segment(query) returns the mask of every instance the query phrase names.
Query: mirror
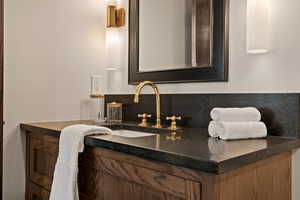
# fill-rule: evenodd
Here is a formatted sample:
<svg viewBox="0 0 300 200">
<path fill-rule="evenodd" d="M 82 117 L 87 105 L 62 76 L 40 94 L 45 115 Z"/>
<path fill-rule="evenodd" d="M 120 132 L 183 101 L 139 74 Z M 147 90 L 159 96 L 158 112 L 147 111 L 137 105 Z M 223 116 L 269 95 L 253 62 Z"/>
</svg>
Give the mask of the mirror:
<svg viewBox="0 0 300 200">
<path fill-rule="evenodd" d="M 197 7 L 196 1 L 192 0 L 140 0 L 139 7 L 139 71 L 157 71 L 196 67 L 210 67 L 211 59 L 211 45 L 212 41 L 211 34 L 212 30 L 211 11 L 211 0 L 203 0 L 199 9 L 192 9 Z"/>
<path fill-rule="evenodd" d="M 183 82 L 208 81 L 227 81 L 228 45 L 228 0 L 130 0 L 129 47 L 129 84 L 135 84 L 141 81 L 148 80 L 158 83 Z"/>
</svg>

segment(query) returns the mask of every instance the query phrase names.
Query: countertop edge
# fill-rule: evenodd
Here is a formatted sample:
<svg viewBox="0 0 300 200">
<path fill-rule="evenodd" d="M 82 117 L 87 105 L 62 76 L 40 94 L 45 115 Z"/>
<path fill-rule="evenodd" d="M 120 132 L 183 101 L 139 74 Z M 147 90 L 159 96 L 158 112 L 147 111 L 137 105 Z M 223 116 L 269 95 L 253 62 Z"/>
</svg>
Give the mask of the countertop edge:
<svg viewBox="0 0 300 200">
<path fill-rule="evenodd" d="M 256 162 L 270 157 L 278 154 L 288 152 L 300 147 L 300 139 L 295 139 L 295 140 L 287 142 L 280 144 L 278 144 L 274 147 L 269 148 L 257 151 L 237 157 L 223 161 L 218 164 L 219 168 L 218 174 L 226 173 L 227 172 L 247 165 Z M 236 166 L 235 166 L 237 162 L 240 164 Z"/>
<path fill-rule="evenodd" d="M 164 162 L 186 168 L 197 170 L 204 172 L 215 174 L 222 174 L 235 169 L 240 168 L 247 165 L 281 153 L 287 152 L 300 147 L 300 139 L 295 138 L 295 139 L 275 146 L 270 148 L 264 149 L 233 158 L 226 160 L 227 161 L 216 162 L 204 160 L 197 160 L 190 157 L 183 156 L 161 151 L 156 151 L 151 149 L 110 141 L 105 140 L 97 138 L 97 139 L 87 136 L 85 140 L 85 144 L 89 146 L 103 148 L 122 153 L 126 153 L 146 159 L 149 159 L 155 161 Z M 61 131 L 42 127 L 38 127 L 33 124 L 27 123 L 22 123 L 19 127 L 24 131 L 28 131 L 55 137 L 59 137 Z M 156 156 L 153 156 L 152 152 L 155 152 Z M 197 162 L 197 165 L 193 164 L 193 163 Z"/>
</svg>

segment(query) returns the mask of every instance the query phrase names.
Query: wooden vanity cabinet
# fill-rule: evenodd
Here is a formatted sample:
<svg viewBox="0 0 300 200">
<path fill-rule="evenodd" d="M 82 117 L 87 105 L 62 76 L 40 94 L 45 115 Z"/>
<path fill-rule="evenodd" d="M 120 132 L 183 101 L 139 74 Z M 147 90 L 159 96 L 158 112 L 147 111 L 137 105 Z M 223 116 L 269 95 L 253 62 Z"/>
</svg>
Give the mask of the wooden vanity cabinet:
<svg viewBox="0 0 300 200">
<path fill-rule="evenodd" d="M 201 195 L 201 187 L 200 183 L 187 180 L 181 177 L 165 173 L 170 170 L 175 171 L 171 166 L 165 167 L 148 161 L 144 161 L 139 165 L 135 165 L 136 160 L 125 155 L 126 154 L 117 153 L 99 148 L 87 147 L 85 152 L 79 156 L 79 173 L 78 178 L 81 200 L 118 200 L 122 199 L 135 200 L 189 200 L 200 199 L 196 197 Z M 27 196 L 27 200 L 45 200 L 49 198 L 49 192 L 51 189 L 52 178 L 58 153 L 58 138 L 46 136 L 41 136 L 37 134 L 27 133 L 27 185 L 26 190 Z"/>
<path fill-rule="evenodd" d="M 79 161 L 79 172 L 78 177 L 80 196 L 80 200 L 284 200 L 291 200 L 291 153 L 285 153 L 271 157 L 253 164 L 219 175 L 210 174 L 175 166 L 160 162 L 151 161 L 126 154 L 95 147 L 86 147 L 84 153 L 80 154 Z M 26 135 L 27 163 L 26 200 L 48 200 L 53 176 L 54 168 L 58 152 L 58 138 L 37 133 L 27 132 Z"/>
<path fill-rule="evenodd" d="M 37 185 L 31 182 L 28 182 L 28 185 L 27 189 L 29 189 L 25 192 L 27 192 L 27 199 L 34 200 L 49 200 L 49 195 L 50 195 L 49 191 L 48 191 Z"/>
</svg>

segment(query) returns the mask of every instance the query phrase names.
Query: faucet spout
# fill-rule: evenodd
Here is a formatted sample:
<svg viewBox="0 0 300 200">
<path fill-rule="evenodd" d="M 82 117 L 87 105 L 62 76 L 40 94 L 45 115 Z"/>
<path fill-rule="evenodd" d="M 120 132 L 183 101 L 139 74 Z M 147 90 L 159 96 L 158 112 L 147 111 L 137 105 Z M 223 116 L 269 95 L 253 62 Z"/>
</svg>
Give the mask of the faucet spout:
<svg viewBox="0 0 300 200">
<path fill-rule="evenodd" d="M 139 100 L 140 94 L 142 90 L 145 86 L 149 86 L 154 90 L 156 97 L 156 116 L 157 116 L 155 128 L 161 128 L 162 126 L 161 127 L 160 110 L 160 93 L 158 88 L 153 82 L 149 81 L 144 81 L 139 84 L 136 90 L 136 92 L 134 98 L 134 103 L 139 103 Z"/>
</svg>

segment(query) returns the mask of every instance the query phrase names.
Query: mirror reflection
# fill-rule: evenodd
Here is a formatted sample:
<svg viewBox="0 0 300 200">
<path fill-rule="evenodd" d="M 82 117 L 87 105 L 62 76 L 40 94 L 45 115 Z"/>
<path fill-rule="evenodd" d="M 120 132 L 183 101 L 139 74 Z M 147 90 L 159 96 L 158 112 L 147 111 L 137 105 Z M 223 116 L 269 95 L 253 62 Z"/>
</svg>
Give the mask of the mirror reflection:
<svg viewBox="0 0 300 200">
<path fill-rule="evenodd" d="M 212 17 L 211 0 L 139 0 L 139 71 L 142 72 L 180 69 L 196 67 L 211 67 L 212 37 Z"/>
</svg>

